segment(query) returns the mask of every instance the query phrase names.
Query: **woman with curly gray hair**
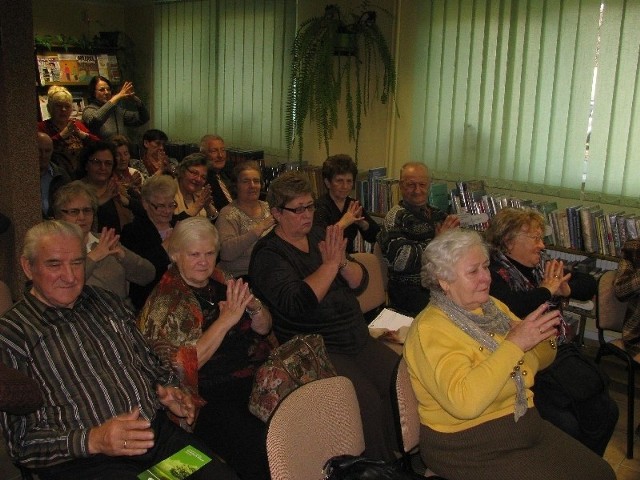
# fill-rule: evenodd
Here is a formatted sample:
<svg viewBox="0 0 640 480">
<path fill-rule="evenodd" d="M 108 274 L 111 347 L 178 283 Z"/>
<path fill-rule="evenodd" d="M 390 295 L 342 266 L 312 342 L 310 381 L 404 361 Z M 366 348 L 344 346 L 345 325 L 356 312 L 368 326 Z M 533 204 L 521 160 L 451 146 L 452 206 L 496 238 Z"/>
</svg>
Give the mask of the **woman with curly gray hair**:
<svg viewBox="0 0 640 480">
<path fill-rule="evenodd" d="M 515 478 L 533 480 L 548 478 L 568 480 L 589 479 L 595 480 L 614 479 L 615 475 L 608 463 L 586 447 L 541 418 L 535 408 L 531 389 L 536 372 L 552 363 L 556 352 L 555 336 L 560 314 L 541 306 L 523 320 L 518 319 L 503 303 L 489 296 L 490 281 L 488 249 L 477 232 L 455 229 L 443 233 L 430 242 L 423 254 L 422 282 L 431 290 L 430 302 L 412 324 L 404 348 L 404 354 L 418 402 L 421 422 L 420 451 L 422 458 L 432 471 L 447 478 L 490 480 Z M 563 452 L 561 462 L 555 461 L 559 452 Z"/>
</svg>

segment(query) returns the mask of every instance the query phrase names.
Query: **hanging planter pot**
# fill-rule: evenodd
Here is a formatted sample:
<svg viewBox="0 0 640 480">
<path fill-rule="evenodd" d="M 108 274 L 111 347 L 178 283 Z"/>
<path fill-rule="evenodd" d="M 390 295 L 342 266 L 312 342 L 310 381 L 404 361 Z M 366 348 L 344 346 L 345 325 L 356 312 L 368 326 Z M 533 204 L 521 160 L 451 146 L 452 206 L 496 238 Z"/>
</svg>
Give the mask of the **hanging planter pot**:
<svg viewBox="0 0 640 480">
<path fill-rule="evenodd" d="M 349 141 L 355 141 L 355 158 L 357 163 L 361 121 L 374 97 L 385 104 L 395 92 L 395 64 L 386 40 L 376 23 L 376 11 L 366 10 L 370 3 L 362 1 L 363 12 L 351 15 L 352 22 L 348 24 L 342 21 L 338 5 L 327 5 L 323 16 L 310 18 L 299 26 L 292 50 L 291 78 L 288 93 L 285 130 L 285 138 L 289 156 L 294 144 L 298 146 L 300 160 L 302 159 L 304 126 L 308 117 L 316 124 L 320 146 L 324 145 L 329 157 L 329 141 L 338 125 L 338 106 L 345 109 Z"/>
</svg>

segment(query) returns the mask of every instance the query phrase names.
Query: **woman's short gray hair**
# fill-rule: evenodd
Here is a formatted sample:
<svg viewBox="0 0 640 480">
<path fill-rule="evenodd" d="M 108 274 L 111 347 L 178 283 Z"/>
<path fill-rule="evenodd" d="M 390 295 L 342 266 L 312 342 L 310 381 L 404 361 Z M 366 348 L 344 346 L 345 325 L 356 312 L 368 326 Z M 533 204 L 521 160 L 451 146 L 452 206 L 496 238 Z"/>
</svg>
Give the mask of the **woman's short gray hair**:
<svg viewBox="0 0 640 480">
<path fill-rule="evenodd" d="M 423 287 L 430 289 L 440 289 L 439 280 L 451 281 L 455 281 L 456 276 L 454 270 L 457 263 L 470 249 L 476 246 L 480 246 L 483 250 L 488 258 L 488 247 L 478 233 L 474 231 L 461 229 L 451 229 L 439 235 L 428 244 L 422 255 L 421 283 Z"/>
<path fill-rule="evenodd" d="M 178 222 L 170 235 L 168 245 L 168 252 L 171 257 L 187 248 L 191 243 L 198 241 L 211 239 L 216 255 L 219 250 L 219 238 L 217 230 L 210 220 L 202 216 L 194 216 Z"/>
<path fill-rule="evenodd" d="M 175 197 L 177 190 L 177 184 L 172 176 L 163 174 L 161 175 L 153 175 L 144 182 L 141 191 L 141 195 L 142 199 L 148 202 L 151 201 L 151 197 L 155 195 L 166 197 Z"/>
<path fill-rule="evenodd" d="M 72 238 L 77 238 L 81 245 L 83 254 L 86 253 L 86 245 L 84 241 L 84 235 L 81 229 L 78 225 L 60 220 L 47 220 L 33 226 L 26 232 L 23 245 L 22 256 L 28 260 L 29 264 L 33 265 L 36 259 L 41 242 L 48 236 L 57 235 Z"/>
</svg>

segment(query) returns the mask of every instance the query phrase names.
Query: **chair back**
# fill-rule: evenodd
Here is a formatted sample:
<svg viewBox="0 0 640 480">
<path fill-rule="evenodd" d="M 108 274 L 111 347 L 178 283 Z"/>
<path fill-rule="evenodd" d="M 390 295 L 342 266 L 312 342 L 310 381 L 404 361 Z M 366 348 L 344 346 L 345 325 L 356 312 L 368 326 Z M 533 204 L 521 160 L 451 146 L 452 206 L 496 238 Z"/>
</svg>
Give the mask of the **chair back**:
<svg viewBox="0 0 640 480">
<path fill-rule="evenodd" d="M 402 356 L 397 364 L 394 379 L 394 387 L 392 391 L 396 401 L 393 403 L 399 428 L 399 449 L 406 461 L 410 461 L 409 456 L 412 451 L 418 447 L 420 438 L 420 420 L 418 410 L 418 402 L 412 387 L 409 374 L 405 360 Z"/>
<path fill-rule="evenodd" d="M 383 280 L 382 269 L 379 259 L 372 253 L 352 253 L 353 259 L 361 263 L 367 270 L 369 277 L 369 281 L 365 290 L 357 297 L 361 308 L 362 312 L 366 313 L 386 303 L 386 293 Z"/>
<path fill-rule="evenodd" d="M 385 291 L 387 291 L 388 281 L 388 275 L 389 265 L 387 260 L 384 256 L 381 249 L 380 245 L 377 241 L 373 247 L 373 253 L 378 259 L 381 267 L 383 280 L 383 286 Z"/>
<path fill-rule="evenodd" d="M 272 480 L 319 480 L 323 478 L 322 470 L 325 463 L 331 457 L 344 454 L 361 455 L 365 446 L 359 407 L 354 387 L 348 378 L 340 376 L 312 381 L 300 387 L 283 399 L 268 422 L 266 446 L 269 465 Z"/>
<path fill-rule="evenodd" d="M 614 285 L 616 274 L 615 269 L 604 273 L 599 279 L 596 300 L 596 325 L 600 333 L 603 330 L 609 330 L 617 332 L 622 332 L 623 323 L 625 318 L 628 302 L 618 300 L 615 294 Z"/>
</svg>

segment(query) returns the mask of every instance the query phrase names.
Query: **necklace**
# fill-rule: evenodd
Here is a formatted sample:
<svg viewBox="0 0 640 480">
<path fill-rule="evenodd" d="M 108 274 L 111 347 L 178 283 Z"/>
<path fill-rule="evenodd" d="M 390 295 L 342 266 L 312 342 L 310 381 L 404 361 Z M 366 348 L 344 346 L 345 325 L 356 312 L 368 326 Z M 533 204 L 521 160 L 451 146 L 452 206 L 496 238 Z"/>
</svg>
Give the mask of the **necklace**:
<svg viewBox="0 0 640 480">
<path fill-rule="evenodd" d="M 199 301 L 204 302 L 210 306 L 210 307 L 217 308 L 217 303 L 219 302 L 213 300 L 215 292 L 213 292 L 211 287 L 212 286 L 208 285 L 200 288 L 196 287 L 191 287 L 194 294 Z M 202 294 L 206 294 L 207 298 Z"/>
</svg>

